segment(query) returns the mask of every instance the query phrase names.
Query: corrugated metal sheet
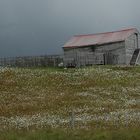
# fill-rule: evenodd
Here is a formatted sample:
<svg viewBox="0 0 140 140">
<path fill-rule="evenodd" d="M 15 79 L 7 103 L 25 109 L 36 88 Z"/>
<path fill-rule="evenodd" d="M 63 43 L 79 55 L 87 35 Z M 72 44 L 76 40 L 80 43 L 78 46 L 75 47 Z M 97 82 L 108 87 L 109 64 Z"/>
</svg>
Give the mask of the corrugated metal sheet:
<svg viewBox="0 0 140 140">
<path fill-rule="evenodd" d="M 129 29 L 118 31 L 113 32 L 101 33 L 96 34 L 84 35 L 77 35 L 71 38 L 64 46 L 64 48 L 75 47 L 79 47 L 93 45 L 99 45 L 103 44 L 116 42 L 123 41 L 132 34 L 138 30 L 134 28 L 130 29 Z"/>
</svg>

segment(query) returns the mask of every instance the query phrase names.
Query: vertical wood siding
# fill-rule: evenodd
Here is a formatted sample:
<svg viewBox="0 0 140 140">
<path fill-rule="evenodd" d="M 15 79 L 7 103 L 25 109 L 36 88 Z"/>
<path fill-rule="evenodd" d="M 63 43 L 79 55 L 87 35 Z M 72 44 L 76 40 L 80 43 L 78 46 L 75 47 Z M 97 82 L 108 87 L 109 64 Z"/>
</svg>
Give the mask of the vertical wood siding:
<svg viewBox="0 0 140 140">
<path fill-rule="evenodd" d="M 64 65 L 66 66 L 70 65 L 74 65 L 78 67 L 82 66 L 98 64 L 125 64 L 125 43 L 123 42 L 117 42 L 119 43 L 114 43 L 105 45 L 97 46 L 92 46 L 80 48 L 74 48 L 64 49 Z"/>
<path fill-rule="evenodd" d="M 140 48 L 140 36 L 138 32 L 137 31 L 138 37 L 138 47 L 137 44 L 137 39 L 135 34 L 132 35 L 125 40 L 126 52 L 126 64 L 129 65 L 132 58 L 133 52 L 134 54 L 135 49 L 137 49 L 137 47 Z"/>
</svg>

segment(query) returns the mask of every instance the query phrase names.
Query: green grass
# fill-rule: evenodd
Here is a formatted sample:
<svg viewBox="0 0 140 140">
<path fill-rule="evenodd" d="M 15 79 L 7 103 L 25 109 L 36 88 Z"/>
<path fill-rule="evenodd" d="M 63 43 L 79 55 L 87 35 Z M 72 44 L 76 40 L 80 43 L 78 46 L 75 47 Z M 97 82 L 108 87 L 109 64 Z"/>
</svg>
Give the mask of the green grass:
<svg viewBox="0 0 140 140">
<path fill-rule="evenodd" d="M 22 131 L 14 132 L 8 132 L 1 134 L 0 133 L 1 139 L 2 140 L 139 140 L 140 136 L 139 130 L 121 130 L 115 131 L 95 130 L 97 131 L 93 130 L 90 131 L 86 130 L 74 130 L 76 131 L 68 130 L 53 130 L 49 129 L 49 130 L 29 131 L 31 132 Z"/>
<path fill-rule="evenodd" d="M 36 139 L 33 137 L 43 137 L 39 139 L 49 138 L 47 139 L 64 139 L 67 137 L 70 139 L 90 139 L 88 136 L 92 139 L 103 139 L 99 137 L 105 137 L 104 139 L 128 139 L 137 139 L 139 135 L 140 123 L 140 67 L 110 66 L 95 66 L 93 67 L 89 67 L 78 69 L 40 68 L 32 68 L 28 69 L 18 68 L 6 68 L 0 70 L 0 129 L 2 137 L 0 138 L 11 139 Z M 75 133 L 66 133 L 64 130 L 68 131 L 72 127 L 70 123 L 71 121 L 71 114 L 72 110 L 74 114 L 74 127 Z M 46 128 L 50 128 L 51 129 L 45 131 Z M 55 129 L 59 129 L 56 132 Z M 45 132 L 49 131 L 49 134 Z M 104 130 L 103 132 L 99 130 Z"/>
</svg>

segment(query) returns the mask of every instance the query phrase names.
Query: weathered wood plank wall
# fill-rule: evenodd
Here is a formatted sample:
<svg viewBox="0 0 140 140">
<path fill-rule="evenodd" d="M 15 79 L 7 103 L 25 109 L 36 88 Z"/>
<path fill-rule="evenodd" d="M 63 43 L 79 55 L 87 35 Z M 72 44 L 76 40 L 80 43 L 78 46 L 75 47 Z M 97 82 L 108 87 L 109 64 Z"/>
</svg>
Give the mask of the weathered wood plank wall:
<svg viewBox="0 0 140 140">
<path fill-rule="evenodd" d="M 140 36 L 138 32 L 137 31 L 138 37 L 138 46 L 137 43 L 137 39 L 136 34 L 131 35 L 130 37 L 125 40 L 126 52 L 126 64 L 129 65 L 130 61 L 135 50 L 135 49 L 140 48 Z"/>
<path fill-rule="evenodd" d="M 98 46 L 93 46 L 77 48 L 65 49 L 64 52 L 64 65 L 75 65 L 79 67 L 80 66 L 92 65 L 99 64 L 125 64 L 125 43 L 123 42 L 117 42 L 119 43 L 115 43 Z"/>
</svg>

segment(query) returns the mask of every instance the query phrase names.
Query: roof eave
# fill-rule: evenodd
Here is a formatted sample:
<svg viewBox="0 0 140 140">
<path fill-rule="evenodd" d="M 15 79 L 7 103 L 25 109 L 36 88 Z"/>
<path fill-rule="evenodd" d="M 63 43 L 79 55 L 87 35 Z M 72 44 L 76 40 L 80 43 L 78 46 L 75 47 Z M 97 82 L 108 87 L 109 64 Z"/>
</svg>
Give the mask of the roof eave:
<svg viewBox="0 0 140 140">
<path fill-rule="evenodd" d="M 90 44 L 78 46 L 65 46 L 61 47 L 64 49 L 75 48 L 80 48 L 92 46 L 98 46 L 110 44 L 114 43 L 123 42 L 125 41 L 125 39 L 123 40 L 115 41 L 103 43 L 94 44 Z"/>
</svg>

